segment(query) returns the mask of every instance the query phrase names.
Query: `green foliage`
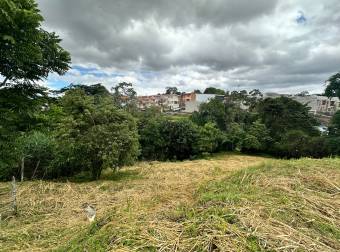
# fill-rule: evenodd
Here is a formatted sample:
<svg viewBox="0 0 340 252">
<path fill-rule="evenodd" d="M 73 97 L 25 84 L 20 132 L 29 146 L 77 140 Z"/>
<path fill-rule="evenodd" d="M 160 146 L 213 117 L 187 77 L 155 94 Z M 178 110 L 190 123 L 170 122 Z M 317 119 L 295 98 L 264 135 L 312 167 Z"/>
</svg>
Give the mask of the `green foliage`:
<svg viewBox="0 0 340 252">
<path fill-rule="evenodd" d="M 142 151 L 142 158 L 148 159 L 167 160 L 182 160 L 190 158 L 197 154 L 197 145 L 199 138 L 199 132 L 198 127 L 189 120 L 186 119 L 173 121 L 166 118 L 159 117 L 157 118 L 151 119 L 145 124 L 140 126 L 140 140 Z"/>
<path fill-rule="evenodd" d="M 16 142 L 18 137 L 32 130 L 37 130 L 42 128 L 45 120 L 42 115 L 44 107 L 48 101 L 46 89 L 36 85 L 30 84 L 18 84 L 20 85 L 6 86 L 0 89 L 0 167 L 0 179 L 4 178 L 8 178 L 16 173 L 18 165 L 17 147 Z"/>
<path fill-rule="evenodd" d="M 209 226 L 209 231 L 214 230 L 217 234 L 222 226 L 226 229 L 219 233 L 234 233 L 236 229 L 239 237 L 245 232 L 246 242 L 242 240 L 243 244 L 238 241 L 236 245 L 245 247 L 239 251 L 275 251 L 282 246 L 280 237 L 276 235 L 268 235 L 269 228 L 266 221 L 270 217 L 273 229 L 277 230 L 277 223 L 281 223 L 282 233 L 292 229 L 311 240 L 320 239 L 331 241 L 320 250 L 327 250 L 329 245 L 336 249 L 340 235 L 339 229 L 334 221 L 324 214 L 321 202 L 328 201 L 334 201 L 333 195 L 336 191 L 333 186 L 340 173 L 340 164 L 339 159 L 327 159 L 319 160 L 301 159 L 300 160 L 267 162 L 253 168 L 239 171 L 220 181 L 213 181 L 200 189 L 200 203 L 192 210 L 192 214 L 184 214 L 180 221 L 186 229 L 190 223 L 196 223 L 196 228 L 202 232 L 190 233 L 190 238 L 202 239 L 202 234 Z M 300 237 L 291 236 L 292 242 L 298 251 L 304 251 L 306 248 L 304 243 L 300 243 Z M 254 219 L 259 223 L 263 223 L 264 226 L 254 231 Z M 252 208 L 256 214 L 251 216 L 244 208 Z M 255 232 L 261 239 L 253 237 Z M 232 221 L 226 216 L 233 216 Z M 266 236 L 261 235 L 262 231 Z M 305 220 L 314 220 L 310 222 Z"/>
<path fill-rule="evenodd" d="M 232 123 L 231 123 L 229 128 L 228 131 L 227 136 L 230 142 L 230 146 L 228 150 L 232 151 L 238 149 L 239 151 L 242 147 L 242 142 L 245 136 L 245 132 L 243 128 L 239 123 L 234 122 Z"/>
<path fill-rule="evenodd" d="M 212 99 L 210 102 L 201 104 L 199 110 L 199 112 L 194 112 L 192 115 L 192 121 L 199 125 L 204 125 L 209 122 L 215 123 L 221 131 L 222 130 L 226 130 L 228 126 L 228 122 L 230 121 L 231 114 L 230 116 L 230 110 L 227 109 L 225 105 L 222 100 L 216 99 Z"/>
<path fill-rule="evenodd" d="M 7 80 L 16 82 L 20 80 L 29 81 L 36 81 L 47 77 L 50 72 L 55 72 L 59 74 L 63 74 L 69 69 L 70 57 L 69 53 L 64 50 L 60 45 L 61 39 L 54 33 L 50 33 L 44 30 L 40 27 L 43 19 L 39 12 L 37 4 L 34 0 L 2 0 L 0 3 L 0 21 L 1 25 L 0 36 L 0 74 L 6 78 L 0 86 L 5 84 Z"/>
<path fill-rule="evenodd" d="M 33 131 L 23 135 L 18 138 L 16 142 L 16 147 L 18 155 L 18 162 L 23 159 L 24 169 L 24 176 L 31 178 L 38 177 L 42 178 L 46 176 L 48 171 L 49 166 L 54 156 L 55 141 L 52 137 L 45 133 L 37 131 Z"/>
<path fill-rule="evenodd" d="M 325 95 L 329 97 L 339 97 L 340 100 L 340 73 L 337 73 L 333 75 L 327 80 L 327 86 L 325 90 Z"/>
<path fill-rule="evenodd" d="M 330 123 L 329 130 L 329 135 L 334 136 L 340 136 L 340 111 L 337 111 L 333 116 Z"/>
<path fill-rule="evenodd" d="M 137 109 L 137 96 L 136 98 L 137 93 L 136 92 L 133 88 L 131 83 L 122 82 L 113 88 L 112 87 L 113 92 L 113 96 L 114 104 L 119 108 L 123 108 L 128 111 L 131 112 L 135 112 Z"/>
<path fill-rule="evenodd" d="M 192 158 L 203 153 L 212 153 L 226 149 L 226 145 L 229 143 L 225 133 L 218 129 L 214 123 L 210 122 L 207 123 L 202 126 L 198 126 L 191 121 L 185 118 L 182 118 L 174 120 L 171 118 L 160 116 L 156 114 L 142 117 L 139 122 L 139 130 L 141 149 L 141 158 L 152 160 L 180 160 Z"/>
<path fill-rule="evenodd" d="M 249 152 L 261 152 L 265 151 L 268 147 L 272 140 L 270 136 L 269 131 L 264 124 L 261 123 L 259 119 L 249 126 L 245 133 L 244 138 L 242 141 L 242 148 L 241 146 L 242 151 Z"/>
<path fill-rule="evenodd" d="M 205 126 L 199 127 L 199 139 L 197 145 L 197 147 L 200 153 L 212 153 L 217 152 L 217 151 L 222 149 L 222 147 L 226 142 L 227 141 L 226 136 L 223 132 L 218 129 L 214 123 L 209 122 L 204 125 Z"/>
<path fill-rule="evenodd" d="M 308 135 L 317 135 L 318 131 L 313 127 L 317 125 L 317 121 L 309 114 L 309 110 L 307 106 L 300 103 L 296 101 L 286 97 L 274 98 L 268 98 L 260 102 L 258 107 L 258 111 L 259 115 L 263 122 L 269 130 L 271 135 L 274 139 L 279 141 L 288 131 L 294 130 L 298 130 L 302 131 Z"/>
<path fill-rule="evenodd" d="M 24 132 L 32 129 L 37 126 L 41 123 L 40 119 L 38 115 L 41 111 L 43 107 L 46 103 L 48 99 L 46 89 L 41 87 L 37 85 L 25 84 L 19 84 L 21 85 L 7 86 L 0 89 L 0 138 L 5 137 L 10 135 L 13 133 L 17 134 L 20 132 Z"/>
<path fill-rule="evenodd" d="M 298 158 L 303 156 L 304 154 L 304 147 L 306 143 L 307 143 L 309 138 L 307 134 L 304 132 L 300 130 L 292 130 L 287 132 L 280 142 L 277 147 L 278 151 L 278 155 L 287 157 L 292 158 Z"/>
<path fill-rule="evenodd" d="M 177 87 L 166 87 L 166 94 L 180 94 L 180 92 L 179 92 Z"/>
<path fill-rule="evenodd" d="M 225 91 L 224 90 L 212 87 L 209 87 L 205 89 L 204 94 L 211 94 L 224 95 L 225 93 Z"/>
<path fill-rule="evenodd" d="M 98 104 L 93 96 L 87 96 L 83 90 L 79 89 L 66 91 L 65 95 L 61 100 L 62 107 L 66 116 L 60 124 L 57 132 L 59 158 L 55 163 L 58 172 L 68 175 L 81 171 L 90 170 L 92 174 L 93 179 L 98 179 L 101 173 L 104 168 L 116 168 L 133 163 L 138 155 L 138 138 L 136 124 L 135 120 L 127 113 L 116 108 L 113 104 L 110 98 L 102 98 Z"/>
<path fill-rule="evenodd" d="M 110 94 L 110 93 L 102 84 L 98 83 L 98 84 L 89 85 L 79 84 L 72 84 L 67 87 L 61 89 L 61 90 L 55 92 L 60 93 L 64 93 L 68 91 L 68 90 L 77 89 L 82 89 L 85 93 L 86 95 L 95 96 L 100 96 L 98 97 L 105 96 L 109 96 Z"/>
</svg>

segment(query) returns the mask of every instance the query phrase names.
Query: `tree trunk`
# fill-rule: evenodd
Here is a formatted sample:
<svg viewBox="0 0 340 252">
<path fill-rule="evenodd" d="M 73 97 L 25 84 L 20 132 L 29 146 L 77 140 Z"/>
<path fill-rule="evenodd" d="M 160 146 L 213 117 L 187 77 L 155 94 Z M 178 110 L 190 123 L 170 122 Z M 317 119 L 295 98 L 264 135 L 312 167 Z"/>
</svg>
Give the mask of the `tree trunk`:
<svg viewBox="0 0 340 252">
<path fill-rule="evenodd" d="M 22 157 L 21 162 L 21 182 L 23 182 L 24 178 L 24 163 L 25 157 Z"/>
<path fill-rule="evenodd" d="M 103 162 L 99 160 L 94 160 L 90 163 L 92 163 L 92 179 L 94 180 L 98 180 L 100 177 L 102 170 L 102 168 Z"/>
<path fill-rule="evenodd" d="M 35 176 L 35 175 L 40 163 L 40 158 L 37 163 L 34 171 L 32 176 L 32 180 Z"/>
</svg>

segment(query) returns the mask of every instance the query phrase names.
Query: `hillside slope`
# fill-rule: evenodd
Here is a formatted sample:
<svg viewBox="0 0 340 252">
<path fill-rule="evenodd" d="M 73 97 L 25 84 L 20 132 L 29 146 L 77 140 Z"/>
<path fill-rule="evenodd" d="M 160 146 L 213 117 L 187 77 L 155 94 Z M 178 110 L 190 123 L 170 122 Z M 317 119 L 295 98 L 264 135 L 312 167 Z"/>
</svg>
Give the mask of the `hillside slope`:
<svg viewBox="0 0 340 252">
<path fill-rule="evenodd" d="M 48 250 L 67 251 L 309 251 L 337 251 L 340 247 L 340 197 L 339 193 L 340 163 L 339 159 L 281 161 L 249 156 L 225 154 L 217 156 L 210 160 L 201 160 L 170 163 L 153 162 L 149 163 L 140 163 L 115 175 L 105 175 L 101 181 L 77 183 L 65 182 L 26 182 L 20 185 L 18 193 L 20 215 L 15 219 L 11 219 L 0 224 L 0 247 L 2 251 L 44 251 Z M 98 210 L 96 223 L 89 224 L 81 208 L 83 203 L 95 204 Z"/>
</svg>

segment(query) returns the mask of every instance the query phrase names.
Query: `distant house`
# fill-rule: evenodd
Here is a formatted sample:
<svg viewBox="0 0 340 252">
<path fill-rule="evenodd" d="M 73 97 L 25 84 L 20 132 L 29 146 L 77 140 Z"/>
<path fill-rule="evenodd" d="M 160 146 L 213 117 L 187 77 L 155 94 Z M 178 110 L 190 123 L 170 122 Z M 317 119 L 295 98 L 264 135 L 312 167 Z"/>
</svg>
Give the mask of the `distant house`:
<svg viewBox="0 0 340 252">
<path fill-rule="evenodd" d="M 165 94 L 164 96 L 163 94 L 164 102 L 164 108 L 165 110 L 174 111 L 179 111 L 180 109 L 180 96 L 176 94 Z"/>
<path fill-rule="evenodd" d="M 207 103 L 208 102 L 212 99 L 213 99 L 218 95 L 212 94 L 195 94 L 191 100 L 185 102 L 185 106 L 183 111 L 187 113 L 192 113 L 199 110 L 199 106 L 203 103 Z"/>
<path fill-rule="evenodd" d="M 192 92 L 190 93 L 182 93 L 180 96 L 180 106 L 183 111 L 185 108 L 186 103 L 193 101 L 196 99 L 196 93 Z"/>
<path fill-rule="evenodd" d="M 317 96 L 316 107 L 316 112 L 319 113 L 323 113 L 332 115 L 333 114 L 337 111 L 340 110 L 340 103 L 339 98 L 335 97 L 331 98 L 329 98 L 325 96 Z"/>
<path fill-rule="evenodd" d="M 338 97 L 329 98 L 325 96 L 309 95 L 307 96 L 294 96 L 293 99 L 303 104 L 307 104 L 310 108 L 310 112 L 314 114 L 320 114 L 333 115 L 336 111 L 340 110 L 340 101 Z"/>
</svg>

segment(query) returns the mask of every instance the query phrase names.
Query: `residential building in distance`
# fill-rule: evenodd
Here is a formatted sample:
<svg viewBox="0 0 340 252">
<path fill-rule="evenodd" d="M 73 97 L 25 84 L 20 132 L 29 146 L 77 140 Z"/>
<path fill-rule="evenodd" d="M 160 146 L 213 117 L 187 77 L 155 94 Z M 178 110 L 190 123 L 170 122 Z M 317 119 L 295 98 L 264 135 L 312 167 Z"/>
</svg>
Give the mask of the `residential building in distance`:
<svg viewBox="0 0 340 252">
<path fill-rule="evenodd" d="M 276 98 L 282 96 L 288 97 L 293 99 L 303 104 L 307 104 L 310 108 L 310 112 L 314 114 L 316 114 L 333 115 L 336 111 L 340 110 L 340 101 L 338 97 L 335 97 L 329 98 L 325 96 L 315 95 L 302 95 L 304 96 L 298 95 L 281 94 L 275 93 L 265 93 L 263 98 Z"/>
<path fill-rule="evenodd" d="M 137 96 L 138 104 L 138 108 L 142 110 L 152 107 L 159 107 L 160 111 L 169 112 L 175 112 L 192 113 L 199 110 L 200 105 L 208 102 L 212 99 L 217 98 L 225 101 L 225 97 L 223 95 L 209 94 L 199 94 L 192 92 L 191 93 L 171 94 L 161 94 L 146 96 Z M 263 98 L 275 98 L 283 96 L 291 98 L 303 104 L 307 104 L 310 108 L 310 113 L 317 115 L 332 116 L 336 111 L 340 110 L 340 101 L 338 97 L 329 98 L 325 96 L 315 95 L 293 95 L 289 94 L 269 93 L 265 93 Z M 240 103 L 240 108 L 246 110 L 250 107 L 241 102 Z"/>
<path fill-rule="evenodd" d="M 155 106 L 156 107 L 160 106 L 162 103 L 162 95 L 158 94 L 160 95 L 142 96 L 138 96 L 137 98 L 138 104 L 138 108 L 142 110 L 144 110 L 151 107 Z"/>
<path fill-rule="evenodd" d="M 195 94 L 191 100 L 185 102 L 184 106 L 182 110 L 186 113 L 192 113 L 199 110 L 199 106 L 203 103 L 209 102 L 210 100 L 215 98 L 218 95 L 212 94 Z"/>
<path fill-rule="evenodd" d="M 192 93 L 182 93 L 180 96 L 180 106 L 182 109 L 185 108 L 185 104 L 191 101 L 194 101 L 196 98 L 196 93 L 194 92 L 190 92 Z"/>
<path fill-rule="evenodd" d="M 167 111 L 180 111 L 180 95 L 174 94 L 165 94 L 164 96 L 163 94 L 164 100 L 164 110 Z"/>
<path fill-rule="evenodd" d="M 325 96 L 312 95 L 308 95 L 306 96 L 293 96 L 292 98 L 297 101 L 303 104 L 307 104 L 310 108 L 310 112 L 314 114 L 318 114 L 333 115 L 336 111 L 340 110 L 340 102 L 339 98 L 335 97 L 329 98 Z"/>
</svg>

